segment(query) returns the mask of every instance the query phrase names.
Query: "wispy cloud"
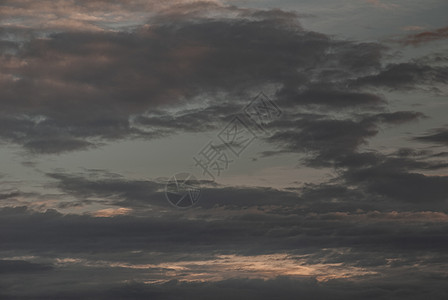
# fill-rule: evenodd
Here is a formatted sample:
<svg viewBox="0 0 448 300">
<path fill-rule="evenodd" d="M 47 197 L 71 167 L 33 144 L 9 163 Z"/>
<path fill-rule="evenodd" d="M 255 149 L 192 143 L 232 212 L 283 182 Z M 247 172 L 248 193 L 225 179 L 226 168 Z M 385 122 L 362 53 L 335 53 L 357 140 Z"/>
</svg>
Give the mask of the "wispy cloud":
<svg viewBox="0 0 448 300">
<path fill-rule="evenodd" d="M 400 41 L 405 45 L 410 45 L 417 46 L 431 42 L 447 39 L 448 37 L 448 27 L 441 27 L 443 28 L 439 28 L 429 31 L 423 31 L 419 33 L 409 35 Z"/>
</svg>

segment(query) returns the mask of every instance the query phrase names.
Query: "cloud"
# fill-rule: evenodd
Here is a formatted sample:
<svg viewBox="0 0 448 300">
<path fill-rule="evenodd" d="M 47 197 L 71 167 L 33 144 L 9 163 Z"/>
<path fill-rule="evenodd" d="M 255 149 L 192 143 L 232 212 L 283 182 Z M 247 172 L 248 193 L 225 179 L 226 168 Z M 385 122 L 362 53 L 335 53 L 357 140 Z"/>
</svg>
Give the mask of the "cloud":
<svg viewBox="0 0 448 300">
<path fill-rule="evenodd" d="M 229 9 L 246 15 L 245 19 L 210 19 L 190 20 L 188 14 L 170 20 L 173 11 L 168 11 L 153 23 L 139 27 L 131 32 L 101 32 L 83 31 L 54 33 L 44 38 L 33 38 L 24 44 L 19 53 L 13 55 L 4 53 L 1 59 L 4 75 L 0 79 L 4 127 L 2 138 L 38 153 L 55 153 L 89 148 L 96 145 L 87 139 L 99 138 L 107 140 L 137 137 L 148 138 L 160 137 L 177 130 L 168 122 L 161 124 L 163 128 L 140 131 L 129 122 L 135 115 L 140 123 L 152 124 L 140 114 L 162 106 L 189 104 L 196 98 L 215 94 L 220 91 L 235 93 L 264 83 L 276 81 L 274 69 L 287 67 L 289 58 L 285 57 L 282 61 L 264 65 L 257 62 L 270 58 L 272 51 L 282 53 L 290 41 L 301 40 L 294 33 L 301 29 L 297 23 L 290 30 L 285 27 L 285 20 L 295 20 L 295 16 L 281 11 L 261 12 L 225 8 L 207 3 L 196 3 L 198 7 L 211 6 L 218 11 Z M 280 49 L 276 50 L 265 38 L 266 33 L 285 45 Z M 269 49 L 261 50 L 260 46 L 265 46 L 269 43 Z M 239 47 L 235 47 L 235 42 L 241 43 Z M 252 78 L 248 83 L 244 78 Z M 158 119 L 168 118 L 169 114 Z M 290 73 L 294 69 L 288 66 Z M 248 36 L 252 37 L 249 43 Z"/>
<path fill-rule="evenodd" d="M 3 115 L 0 120 L 3 124 L 0 137 L 8 142 L 18 144 L 31 152 L 50 154 L 89 149 L 114 140 L 137 138 L 159 138 L 185 131 L 196 132 L 215 129 L 239 104 L 240 99 L 245 99 L 268 86 L 272 88 L 280 106 L 286 110 L 307 107 L 326 111 L 355 109 L 361 107 L 374 110 L 383 109 L 387 103 L 383 96 L 359 90 L 352 90 L 346 85 L 356 78 L 359 86 L 368 84 L 415 85 L 418 80 L 408 80 L 409 70 L 402 71 L 402 75 L 387 75 L 401 68 L 393 66 L 385 70 L 381 68 L 383 53 L 388 49 L 377 43 L 360 43 L 338 40 L 322 34 L 304 30 L 298 20 L 298 15 L 280 10 L 245 9 L 208 2 L 196 2 L 167 8 L 150 18 L 148 23 L 127 31 L 68 31 L 49 34 L 45 37 L 31 36 L 14 55 L 5 53 L 0 58 L 3 75 L 0 79 Z M 437 72 L 422 66 L 426 80 L 434 79 Z M 190 109 L 202 102 L 207 102 L 205 108 Z M 373 72 L 381 74 L 374 78 L 368 76 Z"/>
<path fill-rule="evenodd" d="M 1 193 L 0 196 L 0 200 L 3 200 L 13 198 L 19 196 L 23 195 L 22 194 L 22 193 L 18 191 L 14 191 L 14 192 L 5 193 Z"/>
<path fill-rule="evenodd" d="M 448 71 L 446 67 L 431 66 L 417 62 L 405 62 L 407 63 L 391 64 L 387 65 L 382 71 L 376 74 L 358 78 L 352 82 L 352 86 L 356 87 L 363 86 L 383 87 L 395 90 L 417 89 L 424 85 L 432 86 L 436 83 L 446 84 Z"/>
<path fill-rule="evenodd" d="M 7 0 L 2 2 L 2 9 L 0 12 L 1 19 L 0 24 L 14 30 L 20 28 L 28 29 L 33 31 L 49 33 L 53 31 L 104 31 L 115 30 L 118 28 L 125 29 L 139 25 L 154 13 L 163 11 L 182 4 L 187 4 L 202 3 L 202 6 L 209 4 L 218 4 L 213 1 L 179 0 L 171 0 L 162 2 L 156 1 L 145 1 L 141 0 L 133 1 L 106 1 L 100 0 L 86 1 L 82 0 L 70 1 L 60 0 L 52 1 L 44 0 L 38 5 L 32 1 L 22 0 L 13 1 Z"/>
<path fill-rule="evenodd" d="M 398 111 L 400 112 L 356 115 L 350 114 L 350 117 L 345 119 L 330 119 L 321 115 L 298 115 L 295 119 L 291 118 L 272 123 L 273 134 L 265 139 L 269 142 L 277 146 L 279 150 L 264 153 L 264 155 L 273 155 L 277 153 L 293 152 L 298 153 L 310 153 L 311 157 L 307 160 L 309 165 L 318 166 L 331 166 L 338 162 L 354 156 L 360 157 L 357 153 L 361 145 L 367 144 L 368 139 L 376 135 L 383 124 L 396 125 L 418 120 L 424 116 L 421 113 L 409 111 Z"/>
<path fill-rule="evenodd" d="M 0 276 L 5 276 L 5 274 L 10 275 L 8 274 L 15 273 L 37 273 L 45 271 L 48 271 L 53 269 L 51 266 L 47 265 L 32 263 L 26 261 L 20 260 L 0 260 Z"/>
<path fill-rule="evenodd" d="M 279 189 L 263 187 L 225 186 L 210 182 L 201 182 L 201 200 L 193 209 L 182 211 L 172 208 L 164 197 L 166 179 L 138 180 L 102 170 L 87 170 L 83 173 L 46 172 L 45 190 L 53 188 L 59 193 L 48 196 L 11 189 L 2 190 L 0 201 L 9 207 L 0 207 L 0 299 L 65 299 L 86 298 L 105 299 L 190 298 L 281 299 L 443 298 L 446 278 L 448 216 L 445 211 L 448 197 L 448 178 L 440 174 L 430 175 L 446 169 L 446 153 L 407 148 L 393 149 L 386 153 L 363 147 L 384 128 L 416 121 L 425 117 L 421 112 L 390 108 L 388 100 L 374 88 L 404 91 L 446 83 L 446 68 L 436 63 L 445 60 L 443 54 L 407 62 L 386 64 L 388 49 L 383 44 L 348 41 L 304 29 L 299 22 L 300 14 L 274 9 L 270 10 L 250 9 L 203 1 L 157 3 L 137 1 L 44 1 L 39 4 L 20 0 L 15 2 L 7 1 L 0 14 L 0 138 L 37 154 L 54 154 L 100 147 L 103 143 L 135 138 L 154 139 L 182 133 L 216 130 L 246 104 L 246 100 L 263 90 L 273 96 L 283 112 L 282 117 L 271 122 L 265 141 L 278 148 L 265 154 L 294 153 L 306 166 L 331 169 L 331 178 L 323 182 Z M 441 128 L 412 139 L 422 142 L 446 144 L 446 132 Z M 25 20 L 21 29 L 13 20 Z M 371 1 L 375 5 L 386 8 L 387 4 Z M 139 15 L 131 23 L 126 17 Z"/>
<path fill-rule="evenodd" d="M 445 128 L 439 128 L 434 130 L 433 131 L 433 132 L 427 134 L 427 135 L 416 137 L 415 140 L 429 143 L 429 142 L 441 144 L 448 144 L 448 130 Z"/>
<path fill-rule="evenodd" d="M 356 299 L 356 294 L 360 294 L 366 297 L 373 292 L 378 299 L 406 299 L 411 293 L 418 297 L 428 295 L 434 298 L 439 298 L 443 297 L 439 279 L 434 283 L 426 285 L 414 285 L 404 282 L 385 283 L 387 281 L 377 281 L 373 280 L 366 284 L 354 282 L 342 282 L 336 281 L 325 284 L 320 284 L 313 280 L 301 279 L 293 279 L 280 277 L 269 281 L 244 279 L 237 278 L 223 281 L 214 284 L 204 283 L 183 283 L 174 280 L 162 285 L 149 285 L 133 282 L 111 288 L 95 289 L 74 292 L 74 294 L 60 293 L 53 295 L 44 294 L 49 299 L 66 298 L 70 300 L 70 296 L 82 298 L 88 295 L 93 295 L 98 299 L 121 299 L 125 298 L 142 299 L 153 297 L 160 299 L 186 298 L 191 299 L 205 299 L 211 297 L 215 299 L 226 299 L 230 297 L 234 299 L 271 299 L 279 296 L 283 299 L 295 299 L 299 297 L 303 299 Z M 389 289 L 381 289 L 376 286 L 386 284 Z"/>
<path fill-rule="evenodd" d="M 111 217 L 119 215 L 124 215 L 129 214 L 132 210 L 133 209 L 123 208 L 119 208 L 115 209 L 111 208 L 106 208 L 108 209 L 103 209 L 96 211 L 91 214 L 95 216 L 96 217 Z"/>
<path fill-rule="evenodd" d="M 133 180 L 134 181 L 117 178 L 92 178 L 90 179 L 80 175 L 74 175 L 59 173 L 51 173 L 46 175 L 57 180 L 55 187 L 68 194 L 76 197 L 82 203 L 90 203 L 92 198 L 97 199 L 99 198 L 101 202 L 118 205 L 125 205 L 133 207 L 142 207 L 154 205 L 169 205 L 161 196 L 164 187 L 163 183 L 153 181 Z"/>
<path fill-rule="evenodd" d="M 415 34 L 408 35 L 408 36 L 401 40 L 401 42 L 405 45 L 409 45 L 418 46 L 422 44 L 424 44 L 435 41 L 443 40 L 447 38 L 448 38 L 448 27 L 443 27 L 430 31 L 425 31 Z"/>
<path fill-rule="evenodd" d="M 373 167 L 373 168 L 355 171 L 351 172 L 347 175 L 351 182 L 361 184 L 367 191 L 392 198 L 397 200 L 425 205 L 429 205 L 434 202 L 439 203 L 445 203 L 448 199 L 448 190 L 447 185 L 448 181 L 448 177 L 444 176 L 427 176 L 422 174 L 416 173 L 401 172 L 393 170 L 389 170 L 383 166 Z"/>
<path fill-rule="evenodd" d="M 448 243 L 442 234 L 448 225 L 446 213 L 438 211 L 412 211 L 405 202 L 397 202 L 392 212 L 391 203 L 373 195 L 381 192 L 361 188 L 371 179 L 374 184 L 387 173 L 360 170 L 349 186 L 332 183 L 325 185 L 309 185 L 298 195 L 297 190 L 285 191 L 263 188 L 207 187 L 197 209 L 180 212 L 167 206 L 152 206 L 152 210 L 137 211 L 144 193 L 157 193 L 156 184 L 128 180 L 117 175 L 96 171 L 82 175 L 49 174 L 57 180 L 60 189 L 82 199 L 91 198 L 114 200 L 121 204 L 125 198 L 131 206 L 99 211 L 108 217 L 74 214 L 62 214 L 53 210 L 38 212 L 22 207 L 0 209 L 0 255 L 11 260 L 19 260 L 10 255 L 34 256 L 23 260 L 34 265 L 50 265 L 55 272 L 48 272 L 32 280 L 27 289 L 21 288 L 20 278 L 12 276 L 0 279 L 4 297 L 63 298 L 67 295 L 95 295 L 99 298 L 118 294 L 135 298 L 144 297 L 157 291 L 157 295 L 171 297 L 177 293 L 196 293 L 204 295 L 204 287 L 219 286 L 223 293 L 231 292 L 235 283 L 245 291 L 244 298 L 261 296 L 256 291 L 269 288 L 271 283 L 278 280 L 290 282 L 291 288 L 302 282 L 310 282 L 314 287 L 310 295 L 319 295 L 329 289 L 346 290 L 345 285 L 351 285 L 353 295 L 357 296 L 368 287 L 372 288 L 385 282 L 404 289 L 403 279 L 421 282 L 426 276 L 441 278 L 437 282 L 431 281 L 432 288 L 439 289 L 444 277 L 438 261 L 443 261 Z M 210 273 L 221 276 L 217 281 L 194 281 Z M 298 274 L 284 274 L 281 280 L 277 276 L 284 270 Z M 120 214 L 130 207 L 135 208 L 131 214 Z M 87 287 L 82 280 L 73 281 L 73 275 L 90 283 Z M 285 296 L 298 294 L 287 288 Z M 388 288 L 383 298 L 391 297 L 391 292 Z M 265 280 L 250 278 L 265 275 Z M 353 184 L 359 184 L 360 189 L 354 189 Z M 417 181 L 410 188 L 420 186 Z M 419 293 L 428 292 L 425 287 Z"/>
</svg>

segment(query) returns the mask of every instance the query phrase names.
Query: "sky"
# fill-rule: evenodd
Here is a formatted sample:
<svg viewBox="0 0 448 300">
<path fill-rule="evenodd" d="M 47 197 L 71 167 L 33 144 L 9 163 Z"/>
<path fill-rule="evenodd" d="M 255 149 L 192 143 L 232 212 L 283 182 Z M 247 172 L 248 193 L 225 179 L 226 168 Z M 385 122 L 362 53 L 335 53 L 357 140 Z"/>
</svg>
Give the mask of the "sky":
<svg viewBox="0 0 448 300">
<path fill-rule="evenodd" d="M 203 1 L 181 0 L 156 1 L 150 0 L 55 0 L 51 1 L 1 0 L 0 13 L 0 299 L 432 299 L 448 299 L 448 233 L 448 101 L 448 3 L 443 0 L 295 0 L 223 0 Z"/>
</svg>

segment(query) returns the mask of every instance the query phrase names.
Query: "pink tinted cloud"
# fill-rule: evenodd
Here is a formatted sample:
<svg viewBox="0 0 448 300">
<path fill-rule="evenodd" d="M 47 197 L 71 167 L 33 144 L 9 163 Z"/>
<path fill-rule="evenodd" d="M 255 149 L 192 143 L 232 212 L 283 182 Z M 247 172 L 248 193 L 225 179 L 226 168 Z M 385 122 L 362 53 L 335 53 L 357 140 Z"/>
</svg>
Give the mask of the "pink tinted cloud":
<svg viewBox="0 0 448 300">
<path fill-rule="evenodd" d="M 447 39 L 448 37 L 448 26 L 446 27 L 440 28 L 430 31 L 426 31 L 414 34 L 409 35 L 405 38 L 402 41 L 403 44 L 408 45 L 412 45 L 416 46 L 421 44 L 439 40 Z"/>
</svg>

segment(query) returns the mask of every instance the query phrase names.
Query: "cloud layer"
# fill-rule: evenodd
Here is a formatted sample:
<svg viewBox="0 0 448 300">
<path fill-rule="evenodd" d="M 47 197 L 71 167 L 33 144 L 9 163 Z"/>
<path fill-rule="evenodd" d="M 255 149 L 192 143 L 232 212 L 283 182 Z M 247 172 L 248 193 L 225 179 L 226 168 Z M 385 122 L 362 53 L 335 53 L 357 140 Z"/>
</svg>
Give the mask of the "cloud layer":
<svg viewBox="0 0 448 300">
<path fill-rule="evenodd" d="M 3 1 L 0 10 L 0 142 L 6 147 L 17 146 L 23 166 L 38 173 L 38 181 L 15 180 L 7 174 L 0 176 L 0 298 L 5 299 L 298 299 L 446 299 L 447 223 L 448 178 L 446 174 L 448 133 L 445 124 L 436 124 L 432 117 L 440 113 L 438 100 L 446 94 L 448 56 L 438 51 L 411 60 L 397 53 L 397 45 L 371 41 L 353 41 L 306 29 L 300 22 L 301 13 L 275 9 L 250 9 L 209 1 L 71 1 L 18 1 Z M 235 186 L 200 179 L 201 199 L 191 210 L 176 210 L 166 201 L 164 193 L 166 178 L 142 179 L 125 171 L 87 169 L 41 168 L 27 158 L 52 160 L 62 154 L 98 149 L 121 141 L 174 139 L 180 134 L 205 134 L 220 130 L 260 91 L 270 96 L 281 109 L 281 117 L 270 122 L 252 161 L 277 159 L 280 167 L 288 157 L 291 163 L 330 174 L 317 182 L 266 187 L 249 186 L 242 180 Z M 405 37 L 402 44 L 417 46 L 446 38 L 446 27 Z M 380 8 L 399 9 L 394 4 L 366 1 Z M 415 132 L 417 122 L 428 122 L 427 129 Z M 422 95 L 420 107 L 408 99 Z"/>
</svg>

